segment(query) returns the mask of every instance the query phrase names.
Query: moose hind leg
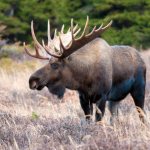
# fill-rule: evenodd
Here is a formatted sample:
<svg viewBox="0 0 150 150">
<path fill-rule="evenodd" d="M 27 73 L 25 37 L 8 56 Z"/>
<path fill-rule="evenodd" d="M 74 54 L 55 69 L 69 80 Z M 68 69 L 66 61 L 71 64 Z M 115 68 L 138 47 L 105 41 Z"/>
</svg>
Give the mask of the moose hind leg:
<svg viewBox="0 0 150 150">
<path fill-rule="evenodd" d="M 143 76 L 139 76 L 137 80 L 136 80 L 130 93 L 131 93 L 131 95 L 137 108 L 137 110 L 139 114 L 139 116 L 142 122 L 144 122 L 144 108 L 145 92 L 145 77 Z"/>
<path fill-rule="evenodd" d="M 81 106 L 83 110 L 86 117 L 86 120 L 90 120 L 92 118 L 93 112 L 93 105 L 90 101 L 85 95 L 80 93 L 79 95 L 80 103 Z"/>
</svg>

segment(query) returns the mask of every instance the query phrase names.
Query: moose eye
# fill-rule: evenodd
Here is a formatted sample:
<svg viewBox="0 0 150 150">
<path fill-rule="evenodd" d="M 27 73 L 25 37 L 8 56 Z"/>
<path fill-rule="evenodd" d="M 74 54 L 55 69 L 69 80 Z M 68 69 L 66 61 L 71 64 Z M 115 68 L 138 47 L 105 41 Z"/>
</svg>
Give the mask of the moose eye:
<svg viewBox="0 0 150 150">
<path fill-rule="evenodd" d="M 57 69 L 58 68 L 58 64 L 56 63 L 52 63 L 51 65 L 52 69 Z"/>
</svg>

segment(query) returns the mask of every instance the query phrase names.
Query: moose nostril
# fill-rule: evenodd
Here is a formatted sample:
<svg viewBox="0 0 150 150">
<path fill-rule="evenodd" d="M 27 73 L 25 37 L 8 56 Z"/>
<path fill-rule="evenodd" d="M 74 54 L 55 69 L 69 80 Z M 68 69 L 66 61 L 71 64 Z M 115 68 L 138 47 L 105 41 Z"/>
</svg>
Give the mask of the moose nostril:
<svg viewBox="0 0 150 150">
<path fill-rule="evenodd" d="M 37 88 L 37 84 L 36 81 L 33 81 L 30 85 L 31 90 L 32 89 L 36 89 Z"/>
<path fill-rule="evenodd" d="M 38 79 L 34 77 L 30 77 L 29 81 L 29 85 L 30 89 L 36 89 L 37 87 L 37 83 L 39 79 Z"/>
</svg>

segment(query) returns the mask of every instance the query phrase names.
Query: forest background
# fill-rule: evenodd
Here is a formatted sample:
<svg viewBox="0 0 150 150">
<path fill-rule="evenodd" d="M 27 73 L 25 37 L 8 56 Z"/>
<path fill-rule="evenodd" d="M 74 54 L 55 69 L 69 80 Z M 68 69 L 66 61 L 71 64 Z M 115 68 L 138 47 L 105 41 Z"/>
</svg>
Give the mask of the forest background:
<svg viewBox="0 0 150 150">
<path fill-rule="evenodd" d="M 113 20 L 113 24 L 111 29 L 104 33 L 102 36 L 108 43 L 112 45 L 117 44 L 131 45 L 139 49 L 146 49 L 150 47 L 150 0 L 71 0 L 73 1 L 67 0 L 0 0 L 0 23 L 1 31 L 0 33 L 1 39 L 7 40 L 8 43 L 18 42 L 19 41 L 21 42 L 26 41 L 31 42 L 32 40 L 30 32 L 30 22 L 34 19 L 36 32 L 40 41 L 42 38 L 46 39 L 47 21 L 49 18 L 51 22 L 52 36 L 55 28 L 61 29 L 62 24 L 65 24 L 65 28 L 66 32 L 70 24 L 70 19 L 74 17 L 75 23 L 79 23 L 82 28 L 84 26 L 87 14 L 90 18 L 90 30 L 95 25 L 99 25 L 102 23 L 107 24 L 111 20 Z"/>
</svg>

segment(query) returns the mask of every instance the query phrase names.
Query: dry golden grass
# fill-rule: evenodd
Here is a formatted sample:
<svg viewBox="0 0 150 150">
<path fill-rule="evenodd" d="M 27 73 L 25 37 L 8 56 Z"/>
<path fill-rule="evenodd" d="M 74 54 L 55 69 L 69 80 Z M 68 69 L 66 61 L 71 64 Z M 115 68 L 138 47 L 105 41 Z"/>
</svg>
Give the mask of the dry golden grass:
<svg viewBox="0 0 150 150">
<path fill-rule="evenodd" d="M 28 88 L 28 79 L 31 73 L 42 64 L 35 65 L 33 70 L 27 65 L 20 69 L 21 64 L 16 64 L 19 66 L 13 67 L 16 65 L 11 64 L 11 72 L 1 65 L 0 72 L 0 150 L 37 150 L 65 150 L 63 149 L 72 150 L 76 149 L 81 150 L 86 150 L 90 149 L 97 150 L 101 149 L 108 150 L 125 150 L 129 149 L 136 150 L 141 150 L 150 149 L 150 79 L 150 52 L 144 52 L 142 55 L 146 62 L 148 70 L 147 77 L 146 104 L 145 106 L 147 122 L 144 126 L 140 121 L 135 107 L 132 98 L 129 96 L 120 103 L 119 115 L 113 127 L 109 125 L 110 114 L 107 108 L 103 122 L 96 124 L 94 121 L 89 123 L 85 121 L 83 112 L 80 106 L 77 93 L 72 91 L 67 91 L 63 99 L 59 100 L 45 89 L 42 91 L 33 91 Z"/>
</svg>

